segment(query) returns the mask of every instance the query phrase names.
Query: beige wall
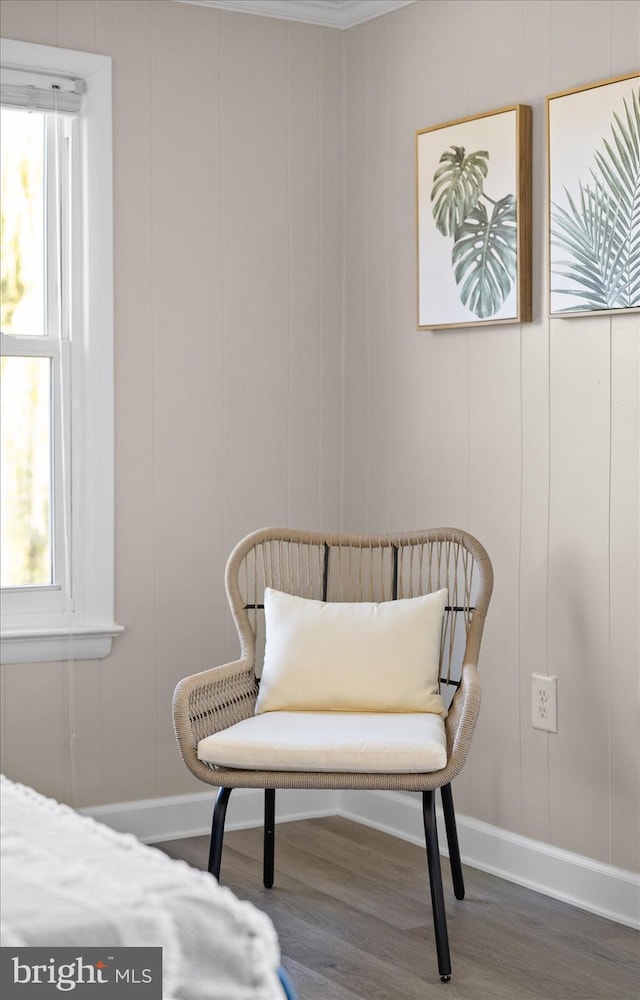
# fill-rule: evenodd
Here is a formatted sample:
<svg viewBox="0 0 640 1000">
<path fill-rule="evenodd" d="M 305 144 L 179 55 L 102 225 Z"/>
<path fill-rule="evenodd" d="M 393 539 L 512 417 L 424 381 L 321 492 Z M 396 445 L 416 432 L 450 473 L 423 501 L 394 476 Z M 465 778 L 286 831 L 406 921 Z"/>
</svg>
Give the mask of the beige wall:
<svg viewBox="0 0 640 1000">
<path fill-rule="evenodd" d="M 544 294 L 545 172 L 544 94 L 635 70 L 640 64 L 640 4 L 635 0 L 422 2 L 349 31 L 346 44 L 347 184 L 345 528 L 398 529 L 452 523 L 469 529 L 485 543 L 495 563 L 496 585 L 482 653 L 483 710 L 469 765 L 455 784 L 458 808 L 473 817 L 628 869 L 639 868 L 639 743 L 638 415 L 640 316 L 547 320 Z M 518 102 L 533 105 L 534 323 L 469 331 L 415 332 L 414 130 Z M 530 728 L 530 674 L 549 671 L 559 677 L 559 733 L 552 736 Z"/>
<path fill-rule="evenodd" d="M 78 806 L 179 793 L 196 787 L 177 758 L 168 705 L 177 678 L 237 653 L 227 618 L 221 576 L 225 553 L 246 530 L 270 522 L 379 530 L 455 523 L 479 535 L 495 560 L 496 589 L 483 652 L 484 706 L 470 765 L 457 781 L 458 809 L 472 816 L 629 869 L 638 868 L 638 349 L 639 317 L 554 320 L 544 319 L 544 94 L 633 69 L 640 63 L 640 4 L 635 0 L 480 0 L 419 3 L 345 33 L 152 0 L 2 0 L 3 35 L 102 52 L 115 57 L 117 616 L 128 629 L 105 662 L 2 668 L 4 770 Z M 517 101 L 534 107 L 534 323 L 437 334 L 415 331 L 414 130 Z M 559 675 L 560 733 L 552 737 L 529 728 L 529 674 L 546 669 Z M 344 360 L 342 340 L 343 273 L 346 287 Z"/>
<path fill-rule="evenodd" d="M 8 775 L 79 806 L 203 790 L 179 760 L 170 717 L 171 694 L 179 677 L 235 657 L 239 646 L 229 623 L 223 586 L 224 561 L 233 544 L 249 531 L 267 524 L 340 527 L 343 168 L 341 32 L 157 0 L 53 2 L 2 2 L 3 36 L 105 53 L 113 57 L 115 170 L 116 617 L 127 629 L 104 662 L 2 667 L 3 766 Z"/>
</svg>

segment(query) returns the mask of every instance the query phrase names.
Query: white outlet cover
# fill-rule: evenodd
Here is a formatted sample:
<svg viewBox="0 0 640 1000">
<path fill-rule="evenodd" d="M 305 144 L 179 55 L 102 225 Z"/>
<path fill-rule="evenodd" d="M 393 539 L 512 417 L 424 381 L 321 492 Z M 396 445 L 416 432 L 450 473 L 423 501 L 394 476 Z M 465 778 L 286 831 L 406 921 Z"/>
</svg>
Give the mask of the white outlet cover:
<svg viewBox="0 0 640 1000">
<path fill-rule="evenodd" d="M 535 672 L 532 676 L 531 704 L 532 708 L 532 728 L 554 733 L 558 732 L 557 717 L 557 676 L 537 674 Z"/>
</svg>

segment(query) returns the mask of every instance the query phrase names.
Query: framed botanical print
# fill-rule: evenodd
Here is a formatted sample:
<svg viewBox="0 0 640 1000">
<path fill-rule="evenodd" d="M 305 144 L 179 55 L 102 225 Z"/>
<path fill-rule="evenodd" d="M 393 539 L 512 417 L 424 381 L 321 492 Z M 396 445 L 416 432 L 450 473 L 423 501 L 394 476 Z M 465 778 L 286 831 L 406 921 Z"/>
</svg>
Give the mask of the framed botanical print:
<svg viewBox="0 0 640 1000">
<path fill-rule="evenodd" d="M 549 311 L 550 316 L 565 316 L 630 312 L 640 310 L 640 72 L 547 96 L 548 167 Z"/>
<path fill-rule="evenodd" d="M 436 329 L 525 322 L 531 319 L 531 108 L 517 105 L 420 130 L 416 134 L 418 305 L 418 329 Z"/>
</svg>

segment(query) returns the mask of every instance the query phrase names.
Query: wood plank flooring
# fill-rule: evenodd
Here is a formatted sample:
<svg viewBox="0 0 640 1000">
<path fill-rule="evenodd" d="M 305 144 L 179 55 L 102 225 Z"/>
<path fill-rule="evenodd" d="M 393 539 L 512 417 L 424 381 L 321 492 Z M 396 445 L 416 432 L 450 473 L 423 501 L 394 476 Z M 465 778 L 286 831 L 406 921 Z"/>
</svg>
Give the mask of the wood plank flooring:
<svg viewBox="0 0 640 1000">
<path fill-rule="evenodd" d="M 279 935 L 285 965 L 302 1000 L 516 1000 L 638 1000 L 640 996 L 640 935 L 635 931 L 473 869 L 465 867 L 466 899 L 458 902 L 453 895 L 447 859 L 442 859 L 453 973 L 450 984 L 441 984 L 437 969 L 425 852 L 413 845 L 339 817 L 334 817 L 279 824 L 276 830 L 275 885 L 270 891 L 262 887 L 262 830 L 256 829 L 226 833 L 220 881 L 270 915 Z M 207 868 L 208 837 L 196 837 L 156 845 L 173 857 L 178 857 L 199 868 Z"/>
</svg>

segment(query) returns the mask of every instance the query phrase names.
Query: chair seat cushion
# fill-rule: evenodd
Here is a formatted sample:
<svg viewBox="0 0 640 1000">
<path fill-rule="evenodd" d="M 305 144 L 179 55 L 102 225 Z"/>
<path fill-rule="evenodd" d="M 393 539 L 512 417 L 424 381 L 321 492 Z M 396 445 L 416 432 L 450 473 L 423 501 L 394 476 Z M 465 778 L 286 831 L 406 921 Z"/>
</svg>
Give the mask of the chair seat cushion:
<svg viewBox="0 0 640 1000">
<path fill-rule="evenodd" d="M 439 715 L 427 713 L 278 712 L 273 711 L 247 719 L 200 741 L 198 745 L 198 759 L 211 765 L 238 769 L 337 772 L 423 773 L 442 769 L 447 763 L 445 723 Z"/>
</svg>

